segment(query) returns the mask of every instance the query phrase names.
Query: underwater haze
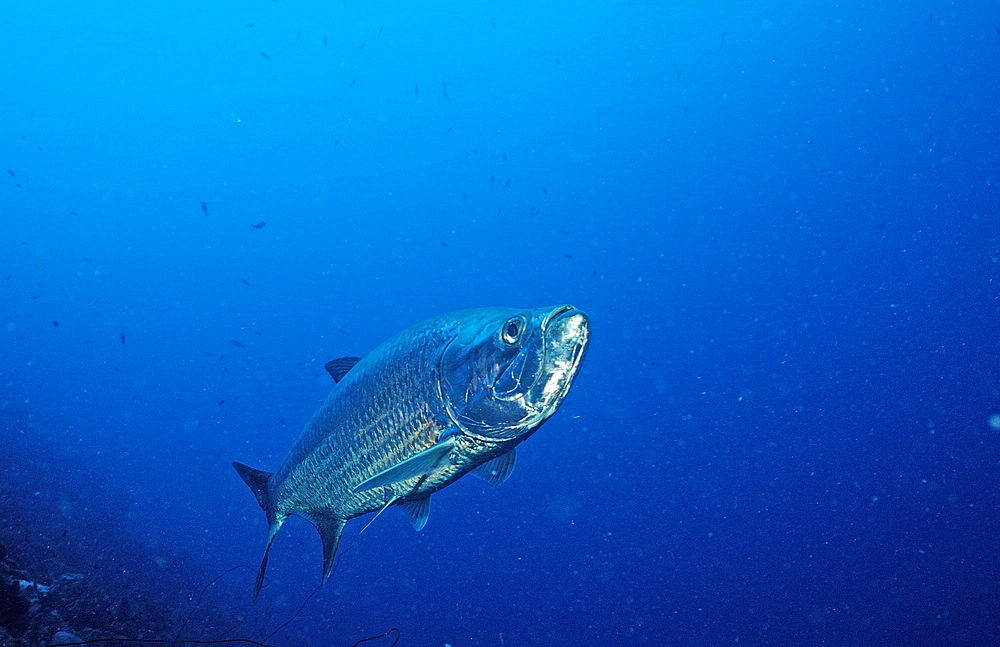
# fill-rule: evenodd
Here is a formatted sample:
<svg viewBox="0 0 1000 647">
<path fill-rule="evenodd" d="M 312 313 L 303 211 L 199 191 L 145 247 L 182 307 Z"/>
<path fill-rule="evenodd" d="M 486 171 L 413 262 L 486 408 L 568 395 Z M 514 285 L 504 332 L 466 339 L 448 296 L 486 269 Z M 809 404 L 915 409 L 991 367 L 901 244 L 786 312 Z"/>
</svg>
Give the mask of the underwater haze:
<svg viewBox="0 0 1000 647">
<path fill-rule="evenodd" d="M 0 7 L 0 646 L 35 647 L 62 629 L 80 638 L 249 639 L 273 645 L 345 646 L 398 628 L 399 645 L 442 647 L 669 645 L 1000 645 L 1000 4 L 970 0 L 861 2 L 605 0 L 559 1 L 232 0 L 156 2 L 33 0 Z M 562 303 L 587 311 L 593 328 L 587 357 L 563 406 L 519 451 L 517 468 L 499 488 L 468 476 L 435 495 L 428 525 L 417 533 L 397 509 L 348 523 L 332 578 L 321 588 L 322 546 L 313 525 L 293 516 L 276 539 L 259 600 L 250 599 L 267 532 L 265 516 L 230 462 L 274 471 L 334 384 L 323 365 L 333 358 L 364 355 L 407 326 L 447 312 L 490 305 L 535 308 Z M 389 646 L 393 634 L 362 645 Z"/>
</svg>

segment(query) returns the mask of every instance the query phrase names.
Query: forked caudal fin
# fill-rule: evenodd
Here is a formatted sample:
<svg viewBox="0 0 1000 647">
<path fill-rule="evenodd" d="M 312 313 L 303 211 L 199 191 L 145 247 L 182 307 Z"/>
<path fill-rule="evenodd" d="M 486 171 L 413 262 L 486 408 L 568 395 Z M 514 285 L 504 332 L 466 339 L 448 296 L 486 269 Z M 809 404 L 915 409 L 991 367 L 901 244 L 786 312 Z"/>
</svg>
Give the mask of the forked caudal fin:
<svg viewBox="0 0 1000 647">
<path fill-rule="evenodd" d="M 266 514 L 269 525 L 269 534 L 261 563 L 255 581 L 252 599 L 256 600 L 262 587 L 269 556 L 269 552 L 275 537 L 288 514 L 278 516 L 272 508 L 271 495 L 267 485 L 272 473 L 255 469 L 238 462 L 232 462 L 234 467 L 253 492 Z M 330 577 L 337 549 L 346 521 L 333 516 L 321 510 L 298 513 L 311 521 L 316 527 L 322 539 L 324 556 L 323 583 Z"/>
<path fill-rule="evenodd" d="M 268 515 L 268 521 L 271 522 L 270 503 L 270 496 L 268 490 L 268 481 L 272 474 L 268 472 L 250 467 L 244 464 L 235 461 L 231 463 L 240 476 L 253 492 L 260 506 Z"/>
<path fill-rule="evenodd" d="M 269 551 L 276 535 L 285 518 L 277 519 L 272 511 L 268 483 L 271 473 L 253 468 L 238 462 L 233 462 L 232 465 L 254 494 L 260 506 L 265 512 L 269 525 L 269 534 L 262 560 L 255 582 L 252 599 L 256 600 L 263 583 L 264 575 L 268 561 Z"/>
<path fill-rule="evenodd" d="M 256 577 L 252 597 L 252 601 L 256 600 L 261 589 L 268 561 L 269 551 L 276 535 L 281 525 L 281 521 L 271 525 L 267 542 L 264 552 L 261 564 Z"/>
</svg>

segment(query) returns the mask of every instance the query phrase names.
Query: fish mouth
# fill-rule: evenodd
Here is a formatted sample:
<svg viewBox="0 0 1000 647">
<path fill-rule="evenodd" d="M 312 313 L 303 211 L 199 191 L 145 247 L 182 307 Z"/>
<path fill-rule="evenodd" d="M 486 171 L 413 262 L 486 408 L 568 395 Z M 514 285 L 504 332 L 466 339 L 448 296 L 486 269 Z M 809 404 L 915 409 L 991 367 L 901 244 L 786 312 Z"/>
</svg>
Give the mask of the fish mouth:
<svg viewBox="0 0 1000 647">
<path fill-rule="evenodd" d="M 543 320 L 541 324 L 541 328 L 543 331 L 547 331 L 552 322 L 560 317 L 568 313 L 577 312 L 584 314 L 573 306 L 568 304 L 553 307 Z"/>
<path fill-rule="evenodd" d="M 590 320 L 587 314 L 570 305 L 561 305 L 550 309 L 541 320 L 542 341 L 539 349 L 540 369 L 531 388 L 516 400 L 521 403 L 523 415 L 515 422 L 503 427 L 490 429 L 489 436 L 491 440 L 508 440 L 516 438 L 524 439 L 555 413 L 569 392 L 587 349 L 590 335 Z"/>
<path fill-rule="evenodd" d="M 541 405 L 540 416 L 544 419 L 556 410 L 566 396 L 578 371 L 589 344 L 590 332 L 590 318 L 586 313 L 570 305 L 562 305 L 552 309 L 543 322 L 542 327 L 545 336 L 543 370 L 546 375 L 535 388 L 534 399 Z"/>
<path fill-rule="evenodd" d="M 568 349 L 568 361 L 574 373 L 578 367 L 589 344 L 590 332 L 590 318 L 586 313 L 570 305 L 565 305 L 553 309 L 543 326 L 546 336 L 546 354 L 565 358 Z"/>
</svg>

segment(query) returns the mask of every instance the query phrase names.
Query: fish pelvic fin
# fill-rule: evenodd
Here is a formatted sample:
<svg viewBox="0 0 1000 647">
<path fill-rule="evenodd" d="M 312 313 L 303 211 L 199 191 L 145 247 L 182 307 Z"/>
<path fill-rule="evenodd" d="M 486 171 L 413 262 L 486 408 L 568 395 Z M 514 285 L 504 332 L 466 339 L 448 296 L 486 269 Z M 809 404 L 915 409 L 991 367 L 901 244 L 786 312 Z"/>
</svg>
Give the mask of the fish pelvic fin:
<svg viewBox="0 0 1000 647">
<path fill-rule="evenodd" d="M 430 499 L 430 495 L 421 498 L 403 502 L 397 505 L 404 513 L 410 521 L 416 531 L 420 531 L 425 526 L 429 516 Z"/>
<path fill-rule="evenodd" d="M 244 464 L 235 461 L 231 463 L 240 476 L 253 492 L 261 508 L 270 516 L 270 497 L 268 483 L 272 473 L 250 467 Z M 274 522 L 270 518 L 268 520 Z"/>
<path fill-rule="evenodd" d="M 302 514 L 315 525 L 321 537 L 323 548 L 323 561 L 322 582 L 326 583 L 332 571 L 339 543 L 347 520 L 332 515 L 324 511 L 310 511 Z"/>
<path fill-rule="evenodd" d="M 512 449 L 507 452 L 480 465 L 471 471 L 472 474 L 482 479 L 495 486 L 499 486 L 506 481 L 513 469 L 516 461 L 516 450 Z"/>
<path fill-rule="evenodd" d="M 455 445 L 454 436 L 450 436 L 432 446 L 361 482 L 353 488 L 353 492 L 358 493 L 377 487 L 408 480 L 408 479 L 433 473 L 449 464 L 449 455 L 451 450 Z"/>
</svg>

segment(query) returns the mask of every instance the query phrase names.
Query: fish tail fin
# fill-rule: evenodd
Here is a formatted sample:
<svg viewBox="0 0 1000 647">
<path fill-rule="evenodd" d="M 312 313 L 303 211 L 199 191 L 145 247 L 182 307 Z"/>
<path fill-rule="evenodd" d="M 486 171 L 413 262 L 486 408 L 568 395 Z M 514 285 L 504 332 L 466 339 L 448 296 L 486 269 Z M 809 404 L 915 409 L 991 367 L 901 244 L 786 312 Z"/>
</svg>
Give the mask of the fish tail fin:
<svg viewBox="0 0 1000 647">
<path fill-rule="evenodd" d="M 325 583 L 329 578 L 333 568 L 335 558 L 342 533 L 346 524 L 346 520 L 334 516 L 322 511 L 311 511 L 303 515 L 314 524 L 318 531 L 322 540 L 324 561 L 322 575 L 322 582 Z"/>
<path fill-rule="evenodd" d="M 240 476 L 253 492 L 262 509 L 270 516 L 270 497 L 268 483 L 272 473 L 250 467 L 244 464 L 235 461 L 231 463 Z"/>
<path fill-rule="evenodd" d="M 275 537 L 284 521 L 285 517 L 278 518 L 273 509 L 270 491 L 268 486 L 271 473 L 253 468 L 238 462 L 231 463 L 240 476 L 252 491 L 261 507 L 265 512 L 269 525 L 269 534 L 261 563 L 256 578 L 253 591 L 252 599 L 256 600 L 262 587 L 269 556 L 269 552 Z"/>
<path fill-rule="evenodd" d="M 256 601 L 263 584 L 265 572 L 267 567 L 270 549 L 277 533 L 281 526 L 281 522 L 276 522 L 271 524 L 267 542 L 262 559 L 255 581 L 252 597 L 252 601 Z"/>
</svg>

